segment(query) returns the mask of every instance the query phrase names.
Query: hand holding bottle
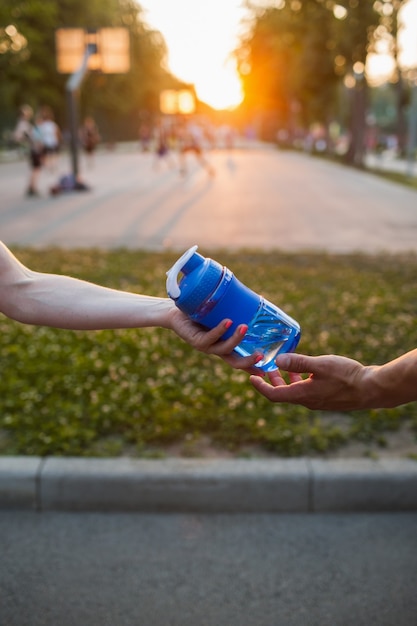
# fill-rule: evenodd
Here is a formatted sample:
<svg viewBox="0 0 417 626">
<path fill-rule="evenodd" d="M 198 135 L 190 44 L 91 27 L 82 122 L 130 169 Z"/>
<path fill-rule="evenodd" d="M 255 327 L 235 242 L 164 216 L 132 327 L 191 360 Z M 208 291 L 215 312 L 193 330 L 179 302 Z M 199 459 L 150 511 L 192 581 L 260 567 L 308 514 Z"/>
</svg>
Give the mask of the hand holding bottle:
<svg viewBox="0 0 417 626">
<path fill-rule="evenodd" d="M 195 322 L 210 329 L 216 328 L 226 318 L 232 322 L 224 331 L 222 338 L 226 342 L 242 324 L 246 326 L 246 330 L 239 343 L 235 343 L 234 350 L 242 357 L 255 357 L 254 366 L 268 372 L 276 369 L 275 358 L 278 353 L 293 351 L 300 340 L 300 327 L 298 323 L 279 308 L 240 282 L 228 268 L 209 258 L 205 258 L 196 252 L 198 246 L 193 246 L 178 259 L 167 273 L 167 293 L 174 301 L 177 307 Z"/>
<path fill-rule="evenodd" d="M 256 363 L 262 360 L 263 356 L 261 352 L 256 351 L 251 355 L 243 357 L 238 354 L 235 349 L 242 341 L 247 331 L 247 325 L 243 324 L 238 325 L 231 336 L 223 341 L 222 337 L 232 326 L 233 322 L 229 319 L 222 320 L 219 324 L 209 331 L 193 321 L 184 313 L 180 309 L 173 307 L 171 313 L 171 327 L 178 336 L 199 351 L 204 353 L 218 356 L 234 369 L 240 369 L 250 374 L 264 375 L 256 366 Z"/>
</svg>

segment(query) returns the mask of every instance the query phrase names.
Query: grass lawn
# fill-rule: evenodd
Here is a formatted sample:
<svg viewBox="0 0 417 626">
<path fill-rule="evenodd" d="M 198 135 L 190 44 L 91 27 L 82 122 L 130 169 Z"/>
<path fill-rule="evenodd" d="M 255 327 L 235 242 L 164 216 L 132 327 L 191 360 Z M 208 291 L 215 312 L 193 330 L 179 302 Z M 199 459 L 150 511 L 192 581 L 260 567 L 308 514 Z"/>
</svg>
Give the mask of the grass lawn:
<svg viewBox="0 0 417 626">
<path fill-rule="evenodd" d="M 301 407 L 272 404 L 254 391 L 244 373 L 230 369 L 220 359 L 195 352 L 168 330 L 152 329 L 88 332 L 73 332 L 20 325 L 1 316 L 0 349 L 2 368 L 0 383 L 0 453 L 29 455 L 130 456 L 161 456 L 174 445 L 184 454 L 197 454 L 197 442 L 204 441 L 229 453 L 244 455 L 253 449 L 283 456 L 327 453 L 355 440 L 383 446 L 389 433 L 403 427 L 411 429 L 414 439 L 417 432 L 417 403 L 390 410 L 363 411 L 340 415 L 312 412 Z M 383 363 L 417 346 L 417 255 L 335 255 L 316 253 L 291 254 L 244 251 L 234 253 L 210 251 L 210 255 L 230 268 L 238 278 L 278 305 L 300 322 L 303 334 L 298 350 L 310 354 L 341 353 L 367 363 Z M 117 251 L 38 249 L 15 248 L 14 252 L 24 263 L 36 270 L 69 274 L 107 286 L 165 297 L 165 273 L 179 254 L 121 250 Z"/>
</svg>

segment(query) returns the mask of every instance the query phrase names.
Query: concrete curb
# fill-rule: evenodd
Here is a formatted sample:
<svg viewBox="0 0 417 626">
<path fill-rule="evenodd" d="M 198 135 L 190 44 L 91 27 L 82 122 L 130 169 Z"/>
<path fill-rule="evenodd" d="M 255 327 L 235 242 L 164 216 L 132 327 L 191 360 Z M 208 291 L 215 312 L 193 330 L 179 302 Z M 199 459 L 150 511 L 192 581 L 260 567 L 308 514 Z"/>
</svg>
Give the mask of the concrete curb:
<svg viewBox="0 0 417 626">
<path fill-rule="evenodd" d="M 185 459 L 147 460 L 120 458 L 112 459 L 15 457 L 0 457 L 0 509 L 58 511 L 216 512 L 313 512 L 406 511 L 417 510 L 417 462 L 412 460 L 386 459 L 313 460 L 308 458 L 255 460 L 231 459 Z"/>
</svg>

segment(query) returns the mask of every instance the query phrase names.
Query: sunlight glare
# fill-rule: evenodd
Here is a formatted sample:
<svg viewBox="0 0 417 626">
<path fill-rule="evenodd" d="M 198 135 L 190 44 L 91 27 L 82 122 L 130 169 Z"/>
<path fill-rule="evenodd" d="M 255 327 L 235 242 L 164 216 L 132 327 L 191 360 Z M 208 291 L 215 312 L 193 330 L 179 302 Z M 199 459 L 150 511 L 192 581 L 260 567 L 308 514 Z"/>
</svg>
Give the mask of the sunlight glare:
<svg viewBox="0 0 417 626">
<path fill-rule="evenodd" d="M 236 107 L 243 99 L 241 84 L 230 53 L 236 46 L 242 30 L 241 20 L 248 15 L 242 0 L 211 0 L 207 2 L 191 0 L 140 0 L 140 4 L 144 11 L 144 17 L 148 24 L 162 33 L 168 48 L 168 69 L 181 80 L 194 85 L 199 98 L 214 108 L 223 109 Z M 408 0 L 400 10 L 405 25 L 399 36 L 401 49 L 400 60 L 404 67 L 417 67 L 417 41 L 416 34 L 417 14 L 417 0 Z M 392 76 L 394 62 L 386 50 L 380 49 L 378 54 L 369 55 L 366 66 L 366 74 L 372 84 L 380 83 Z M 335 2 L 333 11 L 336 18 L 341 20 L 346 17 L 346 10 L 343 5 Z M 282 6 L 282 0 L 264 0 L 265 5 Z M 255 4 L 261 4 L 261 0 L 253 0 Z"/>
<path fill-rule="evenodd" d="M 417 41 L 416 34 L 417 14 L 417 0 L 409 0 L 400 10 L 399 17 L 400 27 L 398 36 L 400 48 L 399 60 L 400 64 L 403 68 L 417 67 Z M 393 75 L 395 68 L 395 62 L 388 50 L 388 41 L 380 40 L 378 47 L 378 54 L 373 53 L 368 55 L 366 66 L 366 71 L 369 83 L 373 86 L 377 86 L 390 79 Z"/>
<path fill-rule="evenodd" d="M 410 0 L 401 8 L 400 19 L 403 26 L 399 33 L 400 49 L 401 47 L 400 54 L 401 64 L 405 67 L 417 67 L 417 14 L 417 0 Z"/>
<path fill-rule="evenodd" d="M 388 54 L 374 54 L 372 53 L 368 55 L 366 65 L 366 72 L 369 84 L 372 86 L 378 86 L 382 84 L 392 76 L 395 68 L 395 62 L 392 56 Z"/>
<path fill-rule="evenodd" d="M 236 45 L 239 31 L 239 23 L 244 11 L 239 0 L 211 0 L 205 3 L 201 3 L 194 0 L 178 0 L 174 3 L 168 0 L 147 0 L 141 4 L 145 11 L 145 18 L 151 26 L 161 31 L 168 47 L 168 65 L 171 72 L 182 80 L 195 85 L 198 97 L 212 107 L 219 109 L 236 107 L 242 100 L 242 89 L 234 64 L 230 57 L 230 53 Z"/>
<path fill-rule="evenodd" d="M 333 8 L 333 13 L 336 19 L 342 20 L 346 18 L 348 14 L 348 12 L 346 8 L 340 5 L 336 4 Z"/>
<path fill-rule="evenodd" d="M 241 83 L 237 74 L 235 64 L 229 63 L 218 67 L 215 72 L 208 66 L 201 76 L 195 82 L 196 90 L 201 100 L 209 104 L 214 108 L 219 110 L 233 108 L 242 102 L 243 94 Z"/>
</svg>

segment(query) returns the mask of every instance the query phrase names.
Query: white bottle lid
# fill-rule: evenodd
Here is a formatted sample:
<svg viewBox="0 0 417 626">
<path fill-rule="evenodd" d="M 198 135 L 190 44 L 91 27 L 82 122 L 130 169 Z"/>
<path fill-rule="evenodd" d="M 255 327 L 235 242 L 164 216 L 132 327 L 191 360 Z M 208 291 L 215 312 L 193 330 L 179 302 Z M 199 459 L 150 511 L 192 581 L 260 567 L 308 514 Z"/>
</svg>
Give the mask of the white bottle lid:
<svg viewBox="0 0 417 626">
<path fill-rule="evenodd" d="M 198 249 L 198 245 L 194 245 L 185 252 L 174 264 L 166 273 L 167 276 L 166 285 L 168 296 L 175 300 L 180 296 L 181 292 L 178 283 L 178 276 L 184 266 Z"/>
</svg>

